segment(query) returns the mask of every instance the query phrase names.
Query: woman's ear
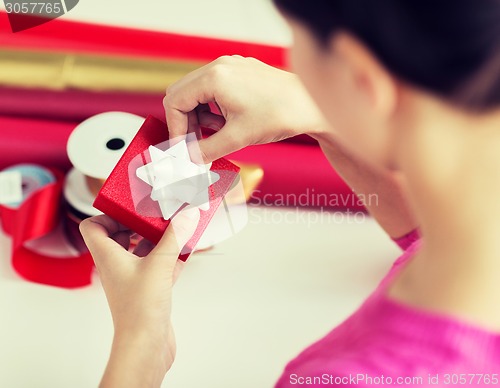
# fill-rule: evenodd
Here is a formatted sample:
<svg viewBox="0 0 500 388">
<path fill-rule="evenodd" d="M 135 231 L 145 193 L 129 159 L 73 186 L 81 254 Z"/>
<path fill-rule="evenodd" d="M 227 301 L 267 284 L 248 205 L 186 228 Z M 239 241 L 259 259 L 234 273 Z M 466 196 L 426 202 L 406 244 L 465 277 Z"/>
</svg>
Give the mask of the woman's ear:
<svg viewBox="0 0 500 388">
<path fill-rule="evenodd" d="M 394 76 L 390 74 L 374 54 L 370 51 L 368 47 L 353 35 L 345 32 L 339 32 L 330 40 L 330 48 L 349 70 L 350 76 L 354 86 L 358 92 L 368 103 L 374 114 L 379 115 L 383 118 L 387 118 L 393 114 L 397 104 L 398 88 L 398 83 Z"/>
</svg>

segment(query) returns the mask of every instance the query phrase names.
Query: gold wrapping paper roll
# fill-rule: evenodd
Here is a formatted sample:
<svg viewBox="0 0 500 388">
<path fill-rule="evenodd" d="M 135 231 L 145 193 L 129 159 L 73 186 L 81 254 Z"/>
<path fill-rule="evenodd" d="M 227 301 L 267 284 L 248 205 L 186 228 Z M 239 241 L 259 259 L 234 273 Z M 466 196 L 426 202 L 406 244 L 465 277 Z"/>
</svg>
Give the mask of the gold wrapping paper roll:
<svg viewBox="0 0 500 388">
<path fill-rule="evenodd" d="M 38 51 L 8 50 L 0 50 L 0 85 L 4 86 L 30 88 L 42 88 L 52 90 L 58 90 L 75 89 L 91 91 L 121 91 L 151 93 L 161 93 L 165 92 L 165 87 L 175 82 L 187 74 L 203 65 L 203 63 L 198 63 L 152 59 L 140 59 L 124 56 L 91 55 L 67 53 L 54 53 Z"/>
<path fill-rule="evenodd" d="M 264 176 L 264 170 L 260 166 L 231 161 L 233 163 L 240 167 L 240 176 L 242 181 L 246 202 L 249 202 L 251 198 L 254 191 L 255 191 L 262 181 Z M 230 196 L 226 198 L 229 203 L 232 203 Z"/>
</svg>

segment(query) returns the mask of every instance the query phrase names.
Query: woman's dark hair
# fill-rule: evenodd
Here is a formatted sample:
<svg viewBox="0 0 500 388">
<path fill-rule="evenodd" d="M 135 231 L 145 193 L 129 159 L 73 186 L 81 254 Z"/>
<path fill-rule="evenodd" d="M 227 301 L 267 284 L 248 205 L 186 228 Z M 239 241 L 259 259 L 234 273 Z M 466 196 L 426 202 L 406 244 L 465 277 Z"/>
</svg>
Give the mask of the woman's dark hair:
<svg viewBox="0 0 500 388">
<path fill-rule="evenodd" d="M 390 71 L 403 80 L 446 98 L 453 102 L 470 109 L 481 110 L 500 107 L 500 0 L 273 0 L 279 9 L 285 14 L 304 23 L 322 43 L 327 43 L 334 33 L 342 30 L 352 33 L 365 43 Z"/>
</svg>

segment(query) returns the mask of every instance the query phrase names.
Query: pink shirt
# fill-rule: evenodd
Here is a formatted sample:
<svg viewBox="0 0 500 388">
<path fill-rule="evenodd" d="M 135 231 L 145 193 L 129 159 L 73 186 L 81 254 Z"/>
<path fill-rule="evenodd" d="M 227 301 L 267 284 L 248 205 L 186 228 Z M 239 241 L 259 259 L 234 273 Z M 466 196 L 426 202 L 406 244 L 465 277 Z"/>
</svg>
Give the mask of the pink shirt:
<svg viewBox="0 0 500 388">
<path fill-rule="evenodd" d="M 417 387 L 500 387 L 500 334 L 492 333 L 452 318 L 415 309 L 388 298 L 385 293 L 389 282 L 413 256 L 420 246 L 416 231 L 396 242 L 406 251 L 394 264 L 389 273 L 374 292 L 352 316 L 322 339 L 308 348 L 288 364 L 276 387 L 299 387 L 351 386 L 366 387 L 386 385 Z"/>
</svg>

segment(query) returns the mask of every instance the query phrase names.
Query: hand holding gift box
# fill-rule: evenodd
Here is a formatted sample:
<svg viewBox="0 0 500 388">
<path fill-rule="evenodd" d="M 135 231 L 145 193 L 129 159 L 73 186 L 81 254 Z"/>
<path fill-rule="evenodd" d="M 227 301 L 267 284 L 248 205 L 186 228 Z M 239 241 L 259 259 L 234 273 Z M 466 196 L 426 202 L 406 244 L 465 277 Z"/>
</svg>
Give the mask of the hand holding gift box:
<svg viewBox="0 0 500 388">
<path fill-rule="evenodd" d="M 193 236 L 183 249 L 180 259 L 185 261 L 196 246 L 227 194 L 238 179 L 239 167 L 224 159 L 215 160 L 211 166 L 194 164 L 188 157 L 189 150 L 195 142 L 180 142 L 173 146 L 168 141 L 169 136 L 166 124 L 150 116 L 145 122 L 104 185 L 95 201 L 94 206 L 116 220 L 154 243 L 158 243 L 169 224 L 172 217 L 180 210 L 189 206 L 199 208 L 201 213 L 199 225 Z"/>
<path fill-rule="evenodd" d="M 152 162 L 140 167 L 136 171 L 137 177 L 152 187 L 151 199 L 157 201 L 164 219 L 168 220 L 185 204 L 191 207 L 197 207 L 203 210 L 209 210 L 209 187 L 220 179 L 218 174 L 209 170 L 211 165 L 192 163 L 186 140 L 182 141 L 164 151 L 154 146 L 149 146 L 149 154 Z"/>
</svg>

